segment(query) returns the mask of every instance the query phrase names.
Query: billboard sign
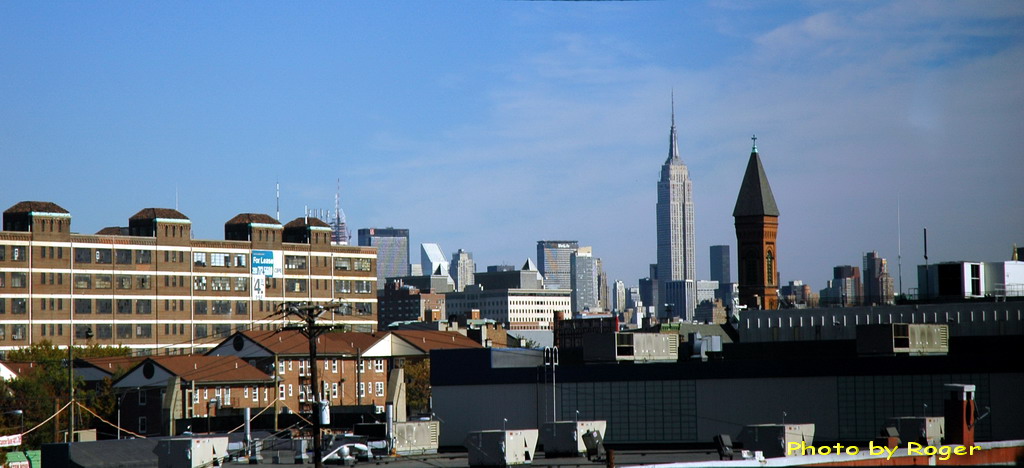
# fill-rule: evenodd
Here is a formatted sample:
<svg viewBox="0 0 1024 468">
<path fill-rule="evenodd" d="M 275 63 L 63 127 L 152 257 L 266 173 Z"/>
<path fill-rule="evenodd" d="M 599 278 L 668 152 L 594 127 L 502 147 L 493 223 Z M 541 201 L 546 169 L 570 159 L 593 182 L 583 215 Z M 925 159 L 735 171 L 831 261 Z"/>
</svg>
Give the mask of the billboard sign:
<svg viewBox="0 0 1024 468">
<path fill-rule="evenodd" d="M 251 275 L 258 276 L 278 278 L 283 278 L 283 256 L 279 252 L 267 250 L 252 250 Z"/>
</svg>

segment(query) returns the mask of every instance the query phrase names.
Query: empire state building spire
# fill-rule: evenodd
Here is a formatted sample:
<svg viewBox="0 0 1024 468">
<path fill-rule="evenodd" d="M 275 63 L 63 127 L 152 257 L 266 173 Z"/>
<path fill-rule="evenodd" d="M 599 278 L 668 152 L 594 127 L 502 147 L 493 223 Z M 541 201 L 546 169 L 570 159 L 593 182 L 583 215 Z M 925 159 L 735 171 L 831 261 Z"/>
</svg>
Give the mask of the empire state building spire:
<svg viewBox="0 0 1024 468">
<path fill-rule="evenodd" d="M 657 221 L 657 266 L 656 270 L 658 286 L 655 302 L 660 317 L 672 316 L 692 320 L 696 304 L 696 269 L 694 212 L 691 182 L 688 171 L 679 154 L 674 114 L 674 94 L 672 102 L 669 155 L 661 169 L 661 177 L 658 183 L 658 199 L 656 207 Z"/>
</svg>

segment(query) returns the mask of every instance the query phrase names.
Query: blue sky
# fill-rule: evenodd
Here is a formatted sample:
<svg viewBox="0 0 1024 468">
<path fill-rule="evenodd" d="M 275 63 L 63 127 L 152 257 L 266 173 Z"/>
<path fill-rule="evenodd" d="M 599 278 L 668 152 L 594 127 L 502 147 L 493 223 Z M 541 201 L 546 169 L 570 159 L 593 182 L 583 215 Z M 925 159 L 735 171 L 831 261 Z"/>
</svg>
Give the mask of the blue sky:
<svg viewBox="0 0 1024 468">
<path fill-rule="evenodd" d="M 308 208 L 331 209 L 338 179 L 350 227 L 407 227 L 414 243 L 438 242 L 447 253 L 463 248 L 473 252 L 479 265 L 524 262 L 540 239 L 576 239 L 602 257 L 610 277 L 634 286 L 655 258 L 654 210 L 659 169 L 668 152 L 669 98 L 674 89 L 680 151 L 694 181 L 699 277 L 707 278 L 708 245 L 736 243 L 731 213 L 754 134 L 781 211 L 778 262 L 783 281 L 798 279 L 822 289 L 835 264 L 860 264 L 863 251 L 878 250 L 896 276 L 899 200 L 905 289 L 915 286 L 914 265 L 922 262 L 921 228 L 929 228 L 929 260 L 1007 260 L 1013 243 L 1024 246 L 1024 3 L 1014 1 L 914 2 L 744 2 L 721 0 L 705 2 L 0 2 L 0 205 L 5 208 L 22 200 L 51 200 L 73 212 L 73 229 L 85 233 L 120 224 L 144 207 L 177 206 L 192 219 L 196 238 L 222 239 L 224 222 L 241 212 L 275 213 L 274 184 L 281 185 L 281 219 L 287 223 Z"/>
</svg>

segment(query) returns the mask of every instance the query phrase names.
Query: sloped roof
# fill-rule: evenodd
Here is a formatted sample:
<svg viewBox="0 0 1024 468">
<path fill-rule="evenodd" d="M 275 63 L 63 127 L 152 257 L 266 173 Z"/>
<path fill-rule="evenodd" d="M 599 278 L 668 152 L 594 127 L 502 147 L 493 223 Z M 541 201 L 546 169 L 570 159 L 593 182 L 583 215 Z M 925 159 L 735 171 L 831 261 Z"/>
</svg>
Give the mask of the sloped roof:
<svg viewBox="0 0 1024 468">
<path fill-rule="evenodd" d="M 750 156 L 733 213 L 733 217 L 748 216 L 779 216 L 779 211 L 758 153 L 755 149 Z"/>
<path fill-rule="evenodd" d="M 140 356 L 118 356 L 114 357 L 93 357 L 76 359 L 76 361 L 84 362 L 96 368 L 112 374 L 120 370 L 128 370 L 146 359 L 146 357 Z"/>
<path fill-rule="evenodd" d="M 249 381 L 266 381 L 272 377 L 238 357 L 234 356 L 212 356 L 193 354 L 195 355 L 163 356 L 151 356 L 138 365 L 143 367 L 147 361 L 151 361 L 186 381 L 202 382 Z"/>
<path fill-rule="evenodd" d="M 10 370 L 15 374 L 20 377 L 26 375 L 27 372 L 33 371 L 37 368 L 42 368 L 34 362 L 24 362 L 8 361 L 4 361 L 3 364 Z"/>
<path fill-rule="evenodd" d="M 189 218 L 180 212 L 174 209 L 164 208 L 144 208 L 128 219 L 131 220 L 148 220 L 160 218 L 165 219 L 179 219 L 188 220 Z"/>
<path fill-rule="evenodd" d="M 256 213 L 243 213 L 237 215 L 229 220 L 226 224 L 231 225 L 244 224 L 242 225 L 253 224 L 280 224 L 280 222 L 269 215 Z"/>
<path fill-rule="evenodd" d="M 99 230 L 96 235 L 128 235 L 128 228 L 126 227 L 110 226 L 112 227 L 105 227 Z"/>
<path fill-rule="evenodd" d="M 315 217 L 299 217 L 285 224 L 285 228 L 290 228 L 310 226 L 325 227 L 330 228 L 329 224 Z"/>
<path fill-rule="evenodd" d="M 3 212 L 6 214 L 27 213 L 34 212 L 57 213 L 70 213 L 67 210 L 52 202 L 36 201 L 23 201 L 16 204 Z"/>
<path fill-rule="evenodd" d="M 249 330 L 241 333 L 276 355 L 289 355 L 293 354 L 308 355 L 309 344 L 308 340 L 299 330 L 282 330 L 278 331 L 270 330 L 263 331 Z M 317 345 L 318 355 L 333 355 L 356 354 L 355 345 L 351 344 L 355 341 L 359 344 L 367 341 L 361 336 L 369 334 L 363 333 L 326 333 L 321 335 Z M 350 340 L 346 335 L 354 335 Z M 374 343 L 378 338 L 373 338 Z"/>
<path fill-rule="evenodd" d="M 427 353 L 434 349 L 469 348 L 482 348 L 483 346 L 471 339 L 457 332 L 451 331 L 421 330 L 393 330 L 390 333 L 400 338 L 419 349 Z"/>
</svg>

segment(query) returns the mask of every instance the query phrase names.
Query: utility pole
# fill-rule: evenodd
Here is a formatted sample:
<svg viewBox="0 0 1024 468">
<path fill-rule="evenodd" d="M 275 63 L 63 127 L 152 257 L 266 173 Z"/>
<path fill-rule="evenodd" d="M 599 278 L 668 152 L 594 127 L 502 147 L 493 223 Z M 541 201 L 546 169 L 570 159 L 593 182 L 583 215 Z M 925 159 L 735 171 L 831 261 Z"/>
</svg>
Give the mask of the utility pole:
<svg viewBox="0 0 1024 468">
<path fill-rule="evenodd" d="M 329 309 L 322 305 L 303 303 L 284 303 L 279 306 L 279 313 L 286 318 L 295 318 L 302 322 L 301 324 L 287 325 L 284 329 L 298 330 L 309 340 L 309 355 L 311 370 L 311 389 L 316 401 L 313 417 L 313 438 L 314 464 L 315 468 L 323 468 L 321 430 L 321 403 L 320 392 L 321 386 L 318 380 L 317 361 L 317 341 L 320 335 L 331 329 L 331 326 L 316 325 L 316 320 Z"/>
</svg>

